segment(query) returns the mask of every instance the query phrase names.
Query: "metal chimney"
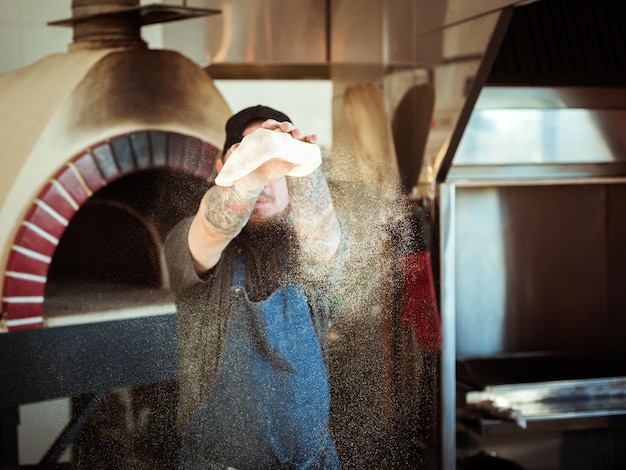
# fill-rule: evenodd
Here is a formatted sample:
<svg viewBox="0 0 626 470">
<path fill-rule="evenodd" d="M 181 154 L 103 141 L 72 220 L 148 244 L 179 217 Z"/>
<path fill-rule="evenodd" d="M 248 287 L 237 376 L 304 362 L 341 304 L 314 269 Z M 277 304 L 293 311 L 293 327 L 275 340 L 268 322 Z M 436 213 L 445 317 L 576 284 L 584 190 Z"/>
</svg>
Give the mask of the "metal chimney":
<svg viewBox="0 0 626 470">
<path fill-rule="evenodd" d="M 140 31 L 142 26 L 216 14 L 221 11 L 174 5 L 159 4 L 139 5 L 139 0 L 72 0 L 72 18 L 47 23 L 52 26 L 68 26 L 74 29 L 73 42 L 69 48 L 70 50 L 83 49 L 94 49 L 118 47 L 135 47 L 146 48 L 147 44 L 141 37 Z"/>
</svg>

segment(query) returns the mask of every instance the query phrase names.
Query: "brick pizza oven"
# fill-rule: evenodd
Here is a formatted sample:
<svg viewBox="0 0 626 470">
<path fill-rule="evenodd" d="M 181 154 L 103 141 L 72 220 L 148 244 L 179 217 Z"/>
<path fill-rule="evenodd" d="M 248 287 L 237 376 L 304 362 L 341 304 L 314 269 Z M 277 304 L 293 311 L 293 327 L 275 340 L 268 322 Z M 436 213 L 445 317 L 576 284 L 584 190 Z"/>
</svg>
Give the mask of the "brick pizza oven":
<svg viewBox="0 0 626 470">
<path fill-rule="evenodd" d="M 173 51 L 149 50 L 138 34 L 141 25 L 213 13 L 196 9 L 139 7 L 135 1 L 108 2 L 74 1 L 72 18 L 56 23 L 74 27 L 74 40 L 67 53 L 52 55 L 32 65 L 0 77 L 0 99 L 3 109 L 13 109 L 1 119 L 4 147 L 2 183 L 2 225 L 0 233 L 2 300 L 2 328 L 11 331 L 63 324 L 68 302 L 79 314 L 92 301 L 104 301 L 107 310 L 115 309 L 115 289 L 127 285 L 158 290 L 168 286 L 160 255 L 161 241 L 175 220 L 198 204 L 196 191 L 214 177 L 214 160 L 223 141 L 223 126 L 231 111 L 205 71 L 183 56 Z"/>
</svg>

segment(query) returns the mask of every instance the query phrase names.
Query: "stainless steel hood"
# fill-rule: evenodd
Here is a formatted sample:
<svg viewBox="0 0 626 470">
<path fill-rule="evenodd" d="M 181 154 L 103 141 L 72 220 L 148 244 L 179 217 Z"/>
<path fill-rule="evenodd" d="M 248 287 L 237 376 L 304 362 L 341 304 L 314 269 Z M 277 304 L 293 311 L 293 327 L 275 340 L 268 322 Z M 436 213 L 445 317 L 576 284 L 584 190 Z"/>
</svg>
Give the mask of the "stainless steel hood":
<svg viewBox="0 0 626 470">
<path fill-rule="evenodd" d="M 572 128 L 589 125 L 586 132 L 572 132 L 573 140 L 558 132 L 550 139 L 560 152 L 560 157 L 537 140 L 516 147 L 517 155 L 495 157 L 501 143 L 510 141 L 506 133 L 499 133 L 491 144 L 492 154 L 472 163 L 474 173 L 477 165 L 524 164 L 537 162 L 537 144 L 542 146 L 541 162 L 597 163 L 620 162 L 625 144 L 618 130 L 623 127 L 623 101 L 626 71 L 624 55 L 625 39 L 620 26 L 624 8 L 621 2 L 485 0 L 479 2 L 411 0 L 303 0 L 296 2 L 281 0 L 208 0 L 207 7 L 220 10 L 223 14 L 206 19 L 207 72 L 214 78 L 308 78 L 333 80 L 336 97 L 340 97 L 345 87 L 358 82 L 381 83 L 391 119 L 405 94 L 413 87 L 426 84 L 435 88 L 432 121 L 422 155 L 414 155 L 415 164 L 421 166 L 418 180 L 423 192 L 431 193 L 433 183 L 445 181 L 452 166 L 465 166 L 473 157 L 468 157 L 469 142 L 457 153 L 462 137 L 469 133 L 475 141 L 492 133 L 479 127 L 493 115 L 502 116 L 505 110 L 519 109 L 519 116 L 541 115 L 543 129 Z M 336 133 L 341 138 L 344 124 L 340 117 L 335 122 Z M 480 94 L 478 109 L 469 121 Z"/>
<path fill-rule="evenodd" d="M 592 431 L 624 423 L 624 343 L 618 332 L 623 331 L 625 256 L 622 246 L 626 227 L 623 214 L 626 189 L 626 144 L 623 131 L 626 121 L 626 37 L 623 32 L 626 10 L 624 3 L 607 0 L 552 0 L 517 6 L 474 105 L 464 109 L 450 139 L 437 174 L 441 305 L 444 343 L 442 358 L 442 437 L 444 469 L 456 469 L 452 455 L 472 450 L 474 445 L 504 453 L 525 468 L 534 468 L 530 449 L 545 445 L 551 432 L 554 440 L 540 456 L 558 456 L 570 430 Z M 499 414 L 504 410 L 522 414 L 527 425 L 522 429 Z M 464 439 L 454 440 L 471 420 Z M 484 411 L 487 404 L 498 407 Z"/>
<path fill-rule="evenodd" d="M 626 138 L 622 130 L 626 127 L 626 88 L 570 87 L 484 87 L 465 129 L 447 176 L 447 181 L 479 179 L 495 179 L 572 178 L 626 176 Z"/>
<path fill-rule="evenodd" d="M 566 178 L 626 176 L 626 139 L 623 130 L 626 125 L 626 59 L 623 53 L 626 43 L 623 27 L 626 16 L 624 4 L 607 1 L 592 2 L 581 0 L 570 2 L 555 0 L 517 8 L 489 75 L 466 125 L 462 121 L 456 131 L 456 138 L 438 177 L 438 181 L 489 178 Z"/>
<path fill-rule="evenodd" d="M 426 137 L 423 147 L 404 157 L 416 176 L 408 184 L 409 188 L 420 183 L 426 193 L 432 193 L 432 185 L 452 134 L 464 109 L 471 110 L 489 70 L 507 26 L 513 6 L 526 2 L 510 0 L 486 0 L 479 2 L 452 0 L 437 2 L 425 0 L 303 0 L 296 2 L 281 0 L 214 0 L 206 2 L 208 7 L 220 10 L 223 14 L 206 19 L 207 71 L 213 79 L 332 79 L 334 88 L 333 121 L 333 141 L 345 153 L 350 147 L 350 130 L 343 113 L 343 95 L 346 88 L 359 83 L 375 83 L 382 90 L 391 122 L 400 103 L 415 86 L 426 85 L 434 88 L 434 101 L 428 110 L 417 105 L 414 113 L 433 117 L 426 120 Z"/>
<path fill-rule="evenodd" d="M 480 2 L 466 2 L 462 0 L 452 0 L 437 2 L 424 0 L 303 0 L 296 2 L 281 0 L 207 0 L 207 6 L 221 11 L 222 15 L 207 20 L 207 42 L 209 70 L 223 70 L 227 67 L 260 66 L 356 64 L 372 64 L 390 66 L 432 65 L 451 53 L 457 55 L 462 52 L 449 49 L 460 46 L 450 39 L 443 41 L 443 30 L 499 11 L 509 6 L 525 2 L 510 0 L 484 0 Z M 483 54 L 485 45 L 473 42 L 471 54 Z M 483 32 L 475 29 L 473 36 L 479 36 Z"/>
</svg>

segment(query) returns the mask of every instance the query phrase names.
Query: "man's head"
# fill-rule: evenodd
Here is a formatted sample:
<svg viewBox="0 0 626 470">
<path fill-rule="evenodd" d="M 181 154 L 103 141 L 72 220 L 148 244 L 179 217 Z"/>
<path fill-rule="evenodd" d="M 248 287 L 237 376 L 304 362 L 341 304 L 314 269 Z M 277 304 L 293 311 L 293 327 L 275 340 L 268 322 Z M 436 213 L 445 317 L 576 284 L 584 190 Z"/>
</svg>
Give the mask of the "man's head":
<svg viewBox="0 0 626 470">
<path fill-rule="evenodd" d="M 261 105 L 257 105 L 242 110 L 231 117 L 226 124 L 226 138 L 222 154 L 222 160 L 218 160 L 217 165 L 218 172 L 222 169 L 223 163 L 231 153 L 230 148 L 241 141 L 247 135 L 259 128 L 264 121 L 271 119 L 281 122 L 287 121 L 291 122 L 290 118 L 280 111 Z M 267 184 L 259 196 L 249 220 L 253 224 L 260 224 L 266 222 L 271 222 L 280 218 L 286 211 L 289 201 L 286 178 L 282 177 L 271 181 Z"/>
<path fill-rule="evenodd" d="M 273 119 L 279 122 L 292 122 L 290 118 L 285 114 L 267 106 L 258 105 L 246 108 L 233 115 L 227 122 L 225 127 L 226 133 L 226 138 L 222 153 L 222 159 L 226 155 L 227 151 L 235 144 L 240 142 L 244 136 L 244 132 L 249 125 L 258 122 L 263 122 L 269 119 Z"/>
</svg>

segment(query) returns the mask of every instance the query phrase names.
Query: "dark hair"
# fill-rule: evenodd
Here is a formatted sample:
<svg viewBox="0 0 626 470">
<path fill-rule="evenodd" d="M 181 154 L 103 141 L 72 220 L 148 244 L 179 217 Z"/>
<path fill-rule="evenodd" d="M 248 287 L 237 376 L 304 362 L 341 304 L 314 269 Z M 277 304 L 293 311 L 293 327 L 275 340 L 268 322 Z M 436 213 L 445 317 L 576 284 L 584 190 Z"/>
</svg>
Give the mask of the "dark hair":
<svg viewBox="0 0 626 470">
<path fill-rule="evenodd" d="M 233 115 L 227 122 L 225 127 L 226 133 L 226 137 L 222 153 L 223 157 L 231 146 L 241 141 L 243 137 L 242 135 L 246 128 L 251 124 L 258 121 L 264 121 L 268 119 L 273 119 L 280 122 L 286 121 L 291 122 L 291 120 L 286 114 L 269 107 L 261 105 L 246 108 Z"/>
</svg>

